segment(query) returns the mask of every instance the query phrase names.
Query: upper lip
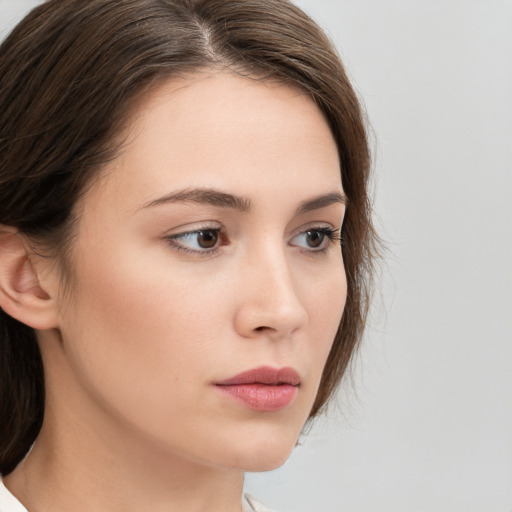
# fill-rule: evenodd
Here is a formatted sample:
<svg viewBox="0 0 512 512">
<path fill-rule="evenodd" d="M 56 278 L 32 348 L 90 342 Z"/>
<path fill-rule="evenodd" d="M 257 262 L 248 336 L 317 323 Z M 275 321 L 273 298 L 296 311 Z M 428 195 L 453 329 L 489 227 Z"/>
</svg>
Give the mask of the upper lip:
<svg viewBox="0 0 512 512">
<path fill-rule="evenodd" d="M 255 384 L 255 383 L 271 385 L 281 385 L 286 384 L 296 386 L 300 385 L 300 377 L 297 371 L 290 367 L 278 368 L 263 366 L 245 371 L 225 380 L 215 383 L 218 385 L 232 385 Z"/>
</svg>

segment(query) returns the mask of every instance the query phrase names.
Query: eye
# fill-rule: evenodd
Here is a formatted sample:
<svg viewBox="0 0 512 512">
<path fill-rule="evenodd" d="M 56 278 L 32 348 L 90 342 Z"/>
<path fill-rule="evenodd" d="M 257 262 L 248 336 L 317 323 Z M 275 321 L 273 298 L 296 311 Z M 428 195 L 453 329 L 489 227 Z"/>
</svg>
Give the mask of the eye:
<svg viewBox="0 0 512 512">
<path fill-rule="evenodd" d="M 297 246 L 315 252 L 319 252 L 326 249 L 335 241 L 340 241 L 341 239 L 339 229 L 333 229 L 329 227 L 323 227 L 319 228 L 314 228 L 308 229 L 300 233 L 291 240 L 291 245 Z"/>
<path fill-rule="evenodd" d="M 216 249 L 221 240 L 220 229 L 214 228 L 209 228 L 181 233 L 166 237 L 166 240 L 179 250 L 196 253 L 203 253 L 210 252 Z"/>
</svg>

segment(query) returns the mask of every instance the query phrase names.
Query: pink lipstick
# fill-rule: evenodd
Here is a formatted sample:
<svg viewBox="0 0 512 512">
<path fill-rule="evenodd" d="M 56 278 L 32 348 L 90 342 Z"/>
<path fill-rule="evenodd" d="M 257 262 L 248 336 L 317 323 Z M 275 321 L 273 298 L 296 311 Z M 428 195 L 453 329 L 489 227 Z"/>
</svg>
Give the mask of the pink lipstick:
<svg viewBox="0 0 512 512">
<path fill-rule="evenodd" d="M 270 367 L 260 367 L 236 375 L 223 381 L 216 383 L 216 386 L 219 391 L 233 399 L 244 404 L 252 409 L 264 412 L 270 412 L 280 410 L 291 404 L 297 394 L 300 383 L 300 376 L 294 369 L 290 368 L 275 369 Z"/>
</svg>

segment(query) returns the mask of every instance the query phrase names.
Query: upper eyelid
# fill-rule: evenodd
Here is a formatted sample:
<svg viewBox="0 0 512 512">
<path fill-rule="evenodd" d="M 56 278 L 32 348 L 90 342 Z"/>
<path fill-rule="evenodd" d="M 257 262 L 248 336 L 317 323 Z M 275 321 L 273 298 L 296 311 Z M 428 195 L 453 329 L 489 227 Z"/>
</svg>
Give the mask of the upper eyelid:
<svg viewBox="0 0 512 512">
<path fill-rule="evenodd" d="M 341 232 L 342 232 L 341 228 L 337 228 L 330 226 L 312 226 L 312 227 L 300 230 L 296 234 L 291 237 L 291 241 L 299 236 L 303 235 L 310 231 L 316 231 L 321 232 L 329 236 L 329 237 L 333 237 L 332 240 L 336 240 L 341 239 Z"/>
<path fill-rule="evenodd" d="M 219 228 L 211 228 L 203 227 L 205 228 L 201 228 L 184 231 L 178 232 L 173 234 L 167 235 L 167 238 L 175 238 L 184 237 L 188 235 L 192 235 L 198 233 L 206 231 L 212 231 L 219 232 L 222 230 Z"/>
<path fill-rule="evenodd" d="M 206 227 L 202 227 L 185 231 L 183 231 L 172 234 L 167 235 L 163 238 L 168 239 L 178 239 L 182 237 L 186 237 L 187 235 L 191 235 L 202 232 L 207 231 L 213 231 L 218 233 L 222 233 L 222 228 Z"/>
<path fill-rule="evenodd" d="M 165 236 L 167 237 L 178 236 L 205 230 L 220 231 L 224 230 L 225 228 L 220 222 L 214 221 L 207 221 L 203 222 L 193 223 L 189 223 L 182 225 L 173 227 L 172 229 L 168 230 Z"/>
<path fill-rule="evenodd" d="M 301 225 L 293 230 L 290 236 L 292 237 L 309 230 L 315 230 L 315 229 L 319 230 L 328 229 L 337 230 L 341 231 L 341 227 L 328 221 L 313 221 Z"/>
</svg>

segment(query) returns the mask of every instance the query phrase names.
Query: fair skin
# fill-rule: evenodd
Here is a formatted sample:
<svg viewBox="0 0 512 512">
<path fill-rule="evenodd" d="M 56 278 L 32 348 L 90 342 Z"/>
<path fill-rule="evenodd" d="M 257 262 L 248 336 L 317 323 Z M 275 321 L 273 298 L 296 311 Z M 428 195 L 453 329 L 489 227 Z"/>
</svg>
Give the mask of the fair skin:
<svg viewBox="0 0 512 512">
<path fill-rule="evenodd" d="M 239 512 L 244 471 L 264 471 L 281 465 L 291 452 L 312 407 L 328 353 L 341 318 L 346 296 L 346 281 L 337 232 L 341 228 L 345 207 L 336 145 L 321 112 L 308 96 L 283 84 L 240 77 L 224 71 L 168 81 L 146 96 L 130 120 L 125 146 L 117 158 L 108 164 L 77 205 L 79 220 L 71 257 L 73 273 L 66 295 L 55 264 L 31 254 L 29 262 L 38 284 L 22 287 L 46 308 L 32 324 L 37 328 L 47 383 L 47 406 L 43 428 L 30 455 L 4 482 L 30 511 L 47 512 L 103 510 L 107 512 L 172 511 Z M 259 410 L 224 393 L 218 383 L 245 371 L 259 367 L 293 368 L 300 378 L 290 402 L 273 410 Z M 30 324 L 21 306 L 15 311 L 19 318 Z M 265 397 L 263 407 L 274 407 Z"/>
</svg>

